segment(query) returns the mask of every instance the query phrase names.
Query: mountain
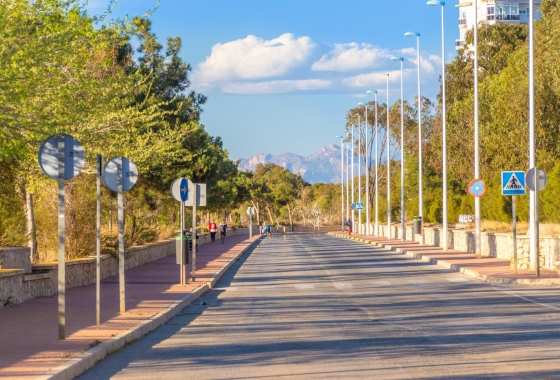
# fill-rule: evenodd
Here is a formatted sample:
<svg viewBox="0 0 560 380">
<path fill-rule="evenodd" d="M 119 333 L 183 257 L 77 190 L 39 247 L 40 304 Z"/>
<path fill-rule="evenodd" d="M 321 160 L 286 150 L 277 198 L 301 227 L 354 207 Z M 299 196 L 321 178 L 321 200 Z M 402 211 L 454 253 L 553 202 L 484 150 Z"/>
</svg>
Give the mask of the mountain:
<svg viewBox="0 0 560 380">
<path fill-rule="evenodd" d="M 330 144 L 307 157 L 300 156 L 292 153 L 287 153 L 275 156 L 268 154 L 260 153 L 248 159 L 241 159 L 237 160 L 239 169 L 244 170 L 254 171 L 258 164 L 273 163 L 289 170 L 293 173 L 299 173 L 307 182 L 312 183 L 320 182 L 325 183 L 341 183 L 341 154 L 340 147 L 334 144 Z M 358 164 L 358 158 L 355 156 L 355 165 Z M 358 172 L 357 166 L 355 166 L 356 175 Z"/>
</svg>

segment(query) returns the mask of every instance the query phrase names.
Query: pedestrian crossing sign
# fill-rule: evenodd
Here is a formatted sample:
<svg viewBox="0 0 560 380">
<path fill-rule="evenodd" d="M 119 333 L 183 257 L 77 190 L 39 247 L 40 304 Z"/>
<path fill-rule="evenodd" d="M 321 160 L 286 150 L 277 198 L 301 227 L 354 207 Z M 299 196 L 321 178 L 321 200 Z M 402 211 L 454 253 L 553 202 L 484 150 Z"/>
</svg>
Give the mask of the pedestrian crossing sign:
<svg viewBox="0 0 560 380">
<path fill-rule="evenodd" d="M 356 209 L 359 210 L 363 210 L 364 208 L 364 202 L 356 202 Z"/>
<path fill-rule="evenodd" d="M 502 195 L 526 195 L 525 180 L 525 172 L 521 171 L 504 171 L 501 176 L 502 180 Z"/>
</svg>

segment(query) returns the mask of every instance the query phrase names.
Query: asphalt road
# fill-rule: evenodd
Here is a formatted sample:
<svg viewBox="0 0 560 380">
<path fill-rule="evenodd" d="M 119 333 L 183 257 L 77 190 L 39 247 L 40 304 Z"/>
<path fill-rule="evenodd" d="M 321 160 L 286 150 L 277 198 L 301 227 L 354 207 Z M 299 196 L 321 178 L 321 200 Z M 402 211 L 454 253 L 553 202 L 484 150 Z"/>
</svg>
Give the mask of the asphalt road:
<svg viewBox="0 0 560 380">
<path fill-rule="evenodd" d="M 523 287 L 491 285 L 433 265 L 366 244 L 327 236 L 303 234 L 286 236 L 279 235 L 263 241 L 232 268 L 215 288 L 156 331 L 106 359 L 80 378 L 85 379 L 283 379 L 437 379 L 560 378 L 560 291 L 553 287 Z"/>
</svg>

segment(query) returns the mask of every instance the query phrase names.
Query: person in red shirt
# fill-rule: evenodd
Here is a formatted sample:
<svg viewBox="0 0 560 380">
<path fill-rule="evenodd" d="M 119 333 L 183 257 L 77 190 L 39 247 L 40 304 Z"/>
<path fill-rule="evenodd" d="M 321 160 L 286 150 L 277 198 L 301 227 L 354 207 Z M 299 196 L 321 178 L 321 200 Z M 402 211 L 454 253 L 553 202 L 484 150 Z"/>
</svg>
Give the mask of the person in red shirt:
<svg viewBox="0 0 560 380">
<path fill-rule="evenodd" d="M 215 238 L 217 230 L 217 226 L 213 219 L 209 225 L 208 229 L 210 233 L 211 238 L 211 242 L 213 243 L 215 242 Z"/>
</svg>

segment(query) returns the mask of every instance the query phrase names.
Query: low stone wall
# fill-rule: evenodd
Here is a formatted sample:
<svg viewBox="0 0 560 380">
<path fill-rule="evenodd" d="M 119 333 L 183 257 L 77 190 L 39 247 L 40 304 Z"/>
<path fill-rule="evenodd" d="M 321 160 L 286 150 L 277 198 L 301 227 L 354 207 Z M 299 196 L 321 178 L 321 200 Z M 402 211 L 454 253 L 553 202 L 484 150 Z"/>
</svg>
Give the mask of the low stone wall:
<svg viewBox="0 0 560 380">
<path fill-rule="evenodd" d="M 8 248 L 0 248 L 0 269 L 23 269 L 25 273 L 31 273 L 32 269 L 32 266 L 30 258 L 30 247 L 10 247 Z"/>
<path fill-rule="evenodd" d="M 35 273 L 31 274 L 31 266 L 27 273 L 22 269 L 0 269 L 0 309 L 6 301 L 10 296 L 14 304 L 41 297 L 49 297 L 57 294 L 58 262 L 49 262 L 33 265 L 33 269 Z M 131 248 L 127 252 L 125 256 L 125 269 L 128 270 L 171 255 L 175 255 L 175 239 Z M 66 288 L 68 289 L 93 284 L 96 280 L 96 256 L 66 261 Z M 102 279 L 113 276 L 118 274 L 118 260 L 110 255 L 101 255 L 101 275 Z M 26 250 L 29 259 L 29 248 L 18 248 L 0 249 L 0 251 L 10 260 L 3 259 L 11 265 L 17 265 L 26 260 L 21 261 L 22 253 Z M 210 233 L 200 233 L 198 244 L 201 245 L 210 242 Z M 228 230 L 228 235 L 249 234 L 247 229 Z"/>
<path fill-rule="evenodd" d="M 481 232 L 481 255 L 486 256 L 513 261 L 513 236 L 509 233 L 503 233 Z M 540 237 L 540 263 L 543 268 L 556 270 L 558 261 L 560 263 L 560 238 L 552 237 Z M 450 229 L 448 232 L 448 249 L 456 250 L 471 253 L 475 253 L 475 235 L 474 231 L 468 231 L 457 229 Z M 414 241 L 414 240 L 427 245 L 442 246 L 443 229 L 439 228 L 424 227 L 423 232 L 423 236 L 413 236 L 413 227 L 405 227 L 406 232 L 406 236 L 405 240 Z M 518 269 L 528 269 L 530 266 L 530 259 L 529 248 L 530 240 L 528 236 L 523 235 L 517 237 L 517 245 Z M 389 235 L 389 228 L 385 225 L 379 225 L 380 235 L 386 237 L 401 238 L 401 227 L 397 225 L 391 225 L 391 235 Z M 374 228 L 370 227 L 371 235 Z"/>
</svg>

